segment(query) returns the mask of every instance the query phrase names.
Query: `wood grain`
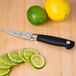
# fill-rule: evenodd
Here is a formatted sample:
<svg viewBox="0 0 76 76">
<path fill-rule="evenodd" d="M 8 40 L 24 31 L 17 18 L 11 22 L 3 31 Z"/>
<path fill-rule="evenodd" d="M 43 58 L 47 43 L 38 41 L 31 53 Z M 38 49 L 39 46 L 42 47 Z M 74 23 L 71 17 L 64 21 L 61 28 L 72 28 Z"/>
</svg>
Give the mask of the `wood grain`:
<svg viewBox="0 0 76 76">
<path fill-rule="evenodd" d="M 0 0 L 0 55 L 7 53 L 16 49 L 27 48 L 32 48 L 36 49 L 44 56 L 46 60 L 46 64 L 44 68 L 40 70 L 37 70 L 32 67 L 31 67 L 29 63 L 24 63 L 16 67 L 12 68 L 12 70 L 9 76 L 76 76 L 76 45 L 73 49 L 67 50 L 63 47 L 58 47 L 42 43 L 35 41 L 30 41 L 26 40 L 11 36 L 2 32 L 1 30 L 5 29 L 14 30 L 22 31 L 31 33 L 35 33 L 51 35 L 61 37 L 70 39 L 75 41 L 76 43 L 76 0 L 68 0 L 68 1 L 70 5 L 71 10 L 70 15 L 68 19 L 62 22 L 56 22 L 52 21 L 49 19 L 41 26 L 34 26 L 28 22 L 30 21 L 27 20 L 27 11 L 30 6 L 35 5 L 41 5 L 39 6 L 44 7 L 45 0 Z"/>
</svg>

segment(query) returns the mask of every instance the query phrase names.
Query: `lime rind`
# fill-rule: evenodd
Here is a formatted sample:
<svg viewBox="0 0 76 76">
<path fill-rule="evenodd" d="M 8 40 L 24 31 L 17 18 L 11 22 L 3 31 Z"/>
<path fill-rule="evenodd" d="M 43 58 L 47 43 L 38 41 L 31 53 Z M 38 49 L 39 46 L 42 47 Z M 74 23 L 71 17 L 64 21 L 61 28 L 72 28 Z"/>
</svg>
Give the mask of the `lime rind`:
<svg viewBox="0 0 76 76">
<path fill-rule="evenodd" d="M 1 59 L 2 63 L 7 64 L 5 65 L 13 66 L 18 64 L 11 62 L 13 61 L 10 61 L 7 54 L 3 55 L 2 54 Z"/>
<path fill-rule="evenodd" d="M 8 56 L 11 61 L 16 63 L 15 63 L 20 64 L 20 63 L 23 63 L 23 60 L 20 59 L 18 55 L 18 51 L 13 51 L 13 52 L 8 53 Z M 13 53 L 15 53 L 13 54 Z M 13 56 L 12 56 L 13 55 Z"/>
<path fill-rule="evenodd" d="M 42 56 L 38 54 L 35 54 L 31 56 L 30 55 L 29 60 L 31 65 L 36 69 L 42 69 L 45 65 L 45 61 L 43 57 L 44 56 Z M 35 56 L 39 56 L 41 59 L 41 61 L 38 61 L 41 62 L 42 61 L 44 63 L 42 65 L 38 65 L 34 64 L 37 63 L 33 61 L 33 57 Z M 35 59 L 36 59 L 36 58 L 35 57 Z M 39 64 L 40 64 L 41 63 L 39 63 Z"/>
<path fill-rule="evenodd" d="M 24 50 L 26 49 L 23 49 L 19 51 L 18 54 L 20 58 L 21 59 L 25 62 L 29 62 L 25 59 L 24 54 Z"/>
<path fill-rule="evenodd" d="M 10 71 L 10 69 L 0 69 L 0 76 L 7 76 L 7 75 Z M 2 74 L 2 72 L 3 72 L 3 73 Z"/>
<path fill-rule="evenodd" d="M 30 48 L 26 48 L 24 51 L 24 55 L 25 59 L 29 62 L 29 58 L 30 56 L 36 54 L 40 54 L 34 49 Z"/>
</svg>

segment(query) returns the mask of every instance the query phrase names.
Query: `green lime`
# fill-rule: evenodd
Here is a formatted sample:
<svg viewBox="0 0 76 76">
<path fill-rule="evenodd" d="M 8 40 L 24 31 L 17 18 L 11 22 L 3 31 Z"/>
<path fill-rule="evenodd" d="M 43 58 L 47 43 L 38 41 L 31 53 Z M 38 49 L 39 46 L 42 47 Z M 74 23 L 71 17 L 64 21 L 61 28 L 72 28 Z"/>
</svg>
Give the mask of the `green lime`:
<svg viewBox="0 0 76 76">
<path fill-rule="evenodd" d="M 39 53 L 35 50 L 30 48 L 26 48 L 24 51 L 24 56 L 26 60 L 27 58 L 28 63 L 29 61 L 29 57 L 32 55 L 37 54 Z"/>
<path fill-rule="evenodd" d="M 12 67 L 3 63 L 2 62 L 0 57 L 0 69 L 8 68 Z"/>
<path fill-rule="evenodd" d="M 9 61 L 11 60 L 9 59 L 7 54 L 3 55 L 2 54 L 1 59 L 2 63 L 7 64 L 5 65 L 13 66 L 18 64 L 11 62 L 13 61 Z"/>
<path fill-rule="evenodd" d="M 10 71 L 10 69 L 0 69 L 0 76 L 9 76 L 7 75 Z"/>
<path fill-rule="evenodd" d="M 43 68 L 45 64 L 45 60 L 44 59 L 41 55 L 37 54 L 30 56 L 29 60 L 31 65 L 32 65 L 34 68 L 39 69 Z"/>
<path fill-rule="evenodd" d="M 30 22 L 35 25 L 39 25 L 45 22 L 47 18 L 47 15 L 44 9 L 39 6 L 35 5 L 31 7 L 30 7 L 27 12 L 27 17 Z"/>
<path fill-rule="evenodd" d="M 18 54 L 20 58 L 21 59 L 25 62 L 28 62 L 26 58 L 25 60 L 24 54 L 24 50 L 26 49 L 23 49 L 19 51 Z"/>
<path fill-rule="evenodd" d="M 23 62 L 23 60 L 19 58 L 18 53 L 18 51 L 13 51 L 9 53 L 8 52 L 8 56 L 11 61 L 16 63 L 19 64 Z"/>
</svg>

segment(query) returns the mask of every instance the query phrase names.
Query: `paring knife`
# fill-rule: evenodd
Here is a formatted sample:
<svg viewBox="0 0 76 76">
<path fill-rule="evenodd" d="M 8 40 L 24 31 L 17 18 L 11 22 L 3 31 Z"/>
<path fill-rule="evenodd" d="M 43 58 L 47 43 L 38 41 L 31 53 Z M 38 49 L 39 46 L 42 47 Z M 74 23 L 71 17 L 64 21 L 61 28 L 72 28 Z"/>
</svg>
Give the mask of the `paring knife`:
<svg viewBox="0 0 76 76">
<path fill-rule="evenodd" d="M 67 39 L 57 37 L 45 35 L 38 34 L 34 34 L 23 32 L 11 30 L 2 30 L 2 31 L 14 36 L 15 36 L 26 39 L 31 40 L 35 40 L 49 44 L 55 45 L 58 46 L 62 46 L 66 48 L 67 49 L 71 49 L 75 44 L 75 42 Z"/>
</svg>

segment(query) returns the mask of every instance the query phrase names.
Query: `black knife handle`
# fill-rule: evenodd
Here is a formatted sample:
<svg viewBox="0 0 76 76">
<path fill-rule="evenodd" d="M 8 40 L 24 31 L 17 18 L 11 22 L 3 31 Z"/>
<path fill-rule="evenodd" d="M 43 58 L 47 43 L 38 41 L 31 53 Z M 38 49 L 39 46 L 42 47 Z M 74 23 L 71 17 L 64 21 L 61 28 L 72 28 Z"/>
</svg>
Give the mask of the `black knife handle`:
<svg viewBox="0 0 76 76">
<path fill-rule="evenodd" d="M 60 38 L 52 36 L 42 35 L 39 34 L 37 37 L 37 41 L 44 42 L 45 43 L 54 45 L 59 46 L 63 46 L 67 49 L 71 49 L 75 44 L 75 42 L 67 39 Z"/>
</svg>

